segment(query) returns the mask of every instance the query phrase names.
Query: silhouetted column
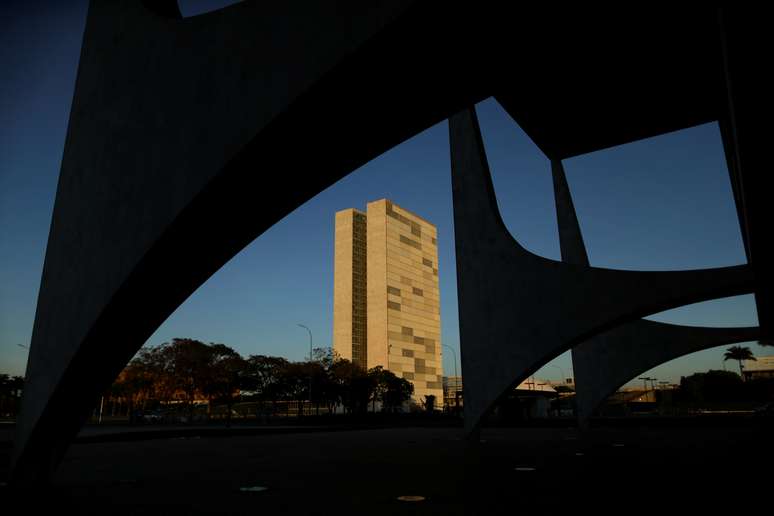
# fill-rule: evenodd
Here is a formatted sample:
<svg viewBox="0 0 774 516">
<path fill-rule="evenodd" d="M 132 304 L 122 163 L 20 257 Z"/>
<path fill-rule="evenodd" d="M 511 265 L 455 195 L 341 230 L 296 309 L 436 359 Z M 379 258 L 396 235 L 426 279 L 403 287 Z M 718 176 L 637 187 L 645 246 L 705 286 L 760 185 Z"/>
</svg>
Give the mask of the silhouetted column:
<svg viewBox="0 0 774 516">
<path fill-rule="evenodd" d="M 756 339 L 760 333 L 758 328 L 718 328 L 682 326 L 644 320 L 631 322 L 593 337 L 572 348 L 572 358 L 575 381 L 577 418 L 580 428 L 588 428 L 589 419 L 596 408 L 619 387 L 637 375 L 665 362 L 690 353 L 729 343 Z M 576 265 L 589 266 L 586 249 L 562 163 L 554 160 L 551 164 L 562 261 Z"/>
<path fill-rule="evenodd" d="M 484 415 L 502 394 L 526 378 L 530 373 L 573 345 L 607 329 L 646 314 L 689 303 L 749 291 L 753 277 L 745 266 L 706 270 L 667 272 L 616 271 L 553 261 L 533 255 L 519 245 L 508 232 L 500 217 L 476 116 L 473 107 L 452 116 L 449 122 L 461 345 L 465 398 L 465 427 L 467 432 L 475 431 Z"/>
</svg>

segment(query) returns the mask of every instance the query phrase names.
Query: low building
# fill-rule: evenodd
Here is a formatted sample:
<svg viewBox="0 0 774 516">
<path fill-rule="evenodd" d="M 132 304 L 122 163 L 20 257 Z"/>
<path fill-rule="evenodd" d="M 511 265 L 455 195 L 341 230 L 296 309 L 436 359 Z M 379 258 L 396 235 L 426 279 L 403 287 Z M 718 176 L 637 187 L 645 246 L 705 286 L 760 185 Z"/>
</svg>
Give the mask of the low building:
<svg viewBox="0 0 774 516">
<path fill-rule="evenodd" d="M 444 408 L 447 410 L 455 410 L 463 408 L 463 391 L 462 376 L 444 376 L 442 380 L 444 403 Z"/>
<path fill-rule="evenodd" d="M 756 357 L 756 360 L 744 360 L 742 366 L 743 376 L 745 380 L 752 380 L 764 378 L 774 378 L 774 356 L 762 356 L 760 357 Z"/>
<path fill-rule="evenodd" d="M 551 400 L 559 396 L 550 381 L 537 379 L 530 377 L 517 386 L 514 392 L 524 409 L 528 418 L 544 418 L 549 416 L 551 405 Z"/>
</svg>

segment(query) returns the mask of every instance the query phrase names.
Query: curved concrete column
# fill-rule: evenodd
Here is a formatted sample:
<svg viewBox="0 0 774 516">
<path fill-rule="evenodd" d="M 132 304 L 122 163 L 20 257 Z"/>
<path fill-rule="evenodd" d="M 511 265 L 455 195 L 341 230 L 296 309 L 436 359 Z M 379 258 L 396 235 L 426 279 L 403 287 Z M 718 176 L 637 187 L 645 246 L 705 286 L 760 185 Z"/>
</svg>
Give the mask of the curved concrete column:
<svg viewBox="0 0 774 516">
<path fill-rule="evenodd" d="M 12 458 L 14 479 L 47 480 L 101 392 L 155 329 L 201 284 L 248 243 L 300 205 L 370 159 L 459 110 L 515 83 L 524 88 L 511 97 L 511 107 L 527 108 L 522 117 L 541 148 L 578 149 L 572 143 L 583 139 L 586 151 L 611 144 L 610 127 L 623 134 L 625 142 L 715 118 L 715 18 L 709 10 L 669 8 L 669 15 L 631 10 L 611 34 L 599 10 L 534 8 L 513 19 L 505 6 L 399 0 L 370 3 L 348 0 L 317 2 L 243 2 L 203 15 L 181 19 L 174 0 L 144 1 L 101 0 L 90 3 L 33 331 L 22 410 Z M 511 334 L 507 325 L 497 332 L 551 343 L 577 340 L 621 319 L 704 298 L 735 294 L 739 282 L 751 280 L 746 270 L 640 275 L 601 270 L 583 271 L 517 252 L 542 272 L 534 277 L 507 273 L 509 284 L 530 293 L 521 302 L 562 317 L 556 321 L 584 321 L 554 328 L 535 323 L 531 333 Z M 476 214 L 475 204 L 482 195 L 471 189 L 474 207 L 456 206 L 495 229 L 477 233 L 458 224 L 460 233 L 475 233 L 469 243 L 457 234 L 458 261 L 475 260 L 481 250 L 514 267 L 509 255 L 517 251 L 496 216 Z M 594 80 L 557 93 L 549 89 L 588 55 L 596 55 Z M 487 300 L 475 287 L 480 279 L 485 293 L 492 279 L 475 266 L 464 271 L 468 304 Z M 483 409 L 507 381 L 501 373 L 473 405 Z M 498 292 L 495 321 L 508 317 L 514 301 L 504 292 Z M 552 344 L 524 358 L 523 363 L 536 363 L 555 352 Z M 587 307 L 567 292 L 604 293 Z M 562 39 L 545 40 L 545 27 L 562 23 Z M 540 56 L 529 46 L 539 39 L 546 43 Z M 515 59 L 524 64 L 517 71 L 500 65 Z M 639 306 L 626 300 L 626 289 L 640 296 Z M 475 335 L 488 326 L 462 322 Z M 686 281 L 687 289 L 675 294 L 674 281 Z M 612 293 L 600 286 L 613 282 L 623 285 Z M 663 123 L 651 124 L 655 112 Z M 464 319 L 477 320 L 473 309 Z M 580 131 L 572 125 L 585 119 Z"/>
<path fill-rule="evenodd" d="M 509 233 L 500 216 L 475 111 L 470 107 L 449 119 L 462 362 L 465 379 L 465 428 L 469 433 L 477 428 L 483 415 L 506 390 L 524 380 L 528 374 L 562 352 L 598 333 L 644 315 L 693 302 L 748 292 L 754 277 L 747 266 L 703 270 L 659 272 L 623 271 L 581 266 L 549 260 L 535 255 L 520 246 Z"/>
<path fill-rule="evenodd" d="M 453 65 L 464 42 L 451 37 L 455 9 L 442 11 L 410 0 L 365 4 L 361 2 L 243 2 L 203 15 L 180 19 L 175 1 L 153 2 L 102 0 L 90 3 L 41 284 L 13 456 L 13 480 L 47 480 L 99 396 L 155 329 L 201 284 L 247 244 L 300 205 L 359 166 L 471 102 L 480 100 L 487 81 L 483 63 L 469 79 L 460 78 Z M 427 38 L 430 25 L 439 37 Z"/>
<path fill-rule="evenodd" d="M 760 329 L 755 327 L 719 328 L 682 326 L 646 320 L 639 320 L 608 331 L 581 343 L 573 348 L 573 365 L 576 381 L 576 397 L 578 422 L 581 428 L 587 428 L 589 420 L 595 409 L 622 385 L 643 372 L 673 359 L 695 352 L 726 344 L 756 340 L 760 335 Z"/>
<path fill-rule="evenodd" d="M 768 17 L 755 10 L 745 9 L 740 6 L 726 6 L 717 9 L 724 84 L 725 105 L 718 116 L 733 190 L 735 196 L 743 240 L 749 263 L 756 273 L 755 297 L 759 323 L 765 336 L 770 336 L 774 330 L 774 267 L 774 246 L 770 245 L 771 196 L 769 166 L 771 153 L 769 139 L 756 128 L 769 126 L 771 118 L 771 81 L 758 63 L 765 62 L 771 54 L 772 34 L 768 29 Z"/>
<path fill-rule="evenodd" d="M 729 343 L 758 339 L 761 331 L 756 327 L 731 328 L 690 327 L 643 320 L 631 322 L 593 337 L 572 348 L 572 359 L 575 378 L 577 418 L 580 428 L 587 428 L 592 412 L 616 389 L 640 373 L 668 361 L 690 353 Z M 562 163 L 553 159 L 551 165 L 561 253 L 563 262 L 584 266 L 590 266 L 585 245 Z"/>
</svg>

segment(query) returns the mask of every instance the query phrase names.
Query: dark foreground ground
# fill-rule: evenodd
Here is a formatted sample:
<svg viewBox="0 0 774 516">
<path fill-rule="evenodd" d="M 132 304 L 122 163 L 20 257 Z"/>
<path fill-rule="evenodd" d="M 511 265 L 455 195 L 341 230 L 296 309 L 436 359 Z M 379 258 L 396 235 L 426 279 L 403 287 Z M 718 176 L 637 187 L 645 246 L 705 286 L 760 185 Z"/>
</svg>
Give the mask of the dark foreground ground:
<svg viewBox="0 0 774 516">
<path fill-rule="evenodd" d="M 573 428 L 484 428 L 479 442 L 469 445 L 458 428 L 407 428 L 327 431 L 321 428 L 253 435 L 198 435 L 194 431 L 182 436 L 127 441 L 78 443 L 72 446 L 50 487 L 39 486 L 24 492 L 0 486 L 0 514 L 36 514 L 44 508 L 47 514 L 272 514 L 312 515 L 517 514 L 535 511 L 545 514 L 591 513 L 662 514 L 757 510 L 771 506 L 774 463 L 774 426 L 752 418 L 730 418 L 701 424 L 680 422 L 599 427 L 583 433 Z M 397 500 L 398 495 L 423 495 L 425 501 L 411 502 Z M 259 492 L 244 492 L 242 488 L 258 486 L 267 488 Z"/>
</svg>

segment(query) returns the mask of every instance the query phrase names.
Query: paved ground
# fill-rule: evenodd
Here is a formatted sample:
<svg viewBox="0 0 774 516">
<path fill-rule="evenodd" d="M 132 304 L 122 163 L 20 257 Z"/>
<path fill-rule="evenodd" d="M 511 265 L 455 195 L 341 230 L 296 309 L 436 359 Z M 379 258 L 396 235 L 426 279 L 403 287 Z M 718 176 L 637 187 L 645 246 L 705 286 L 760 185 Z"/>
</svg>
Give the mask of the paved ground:
<svg viewBox="0 0 774 516">
<path fill-rule="evenodd" d="M 703 426 L 669 425 L 642 427 L 596 428 L 583 435 L 573 428 L 493 428 L 482 431 L 481 441 L 472 445 L 462 440 L 459 428 L 409 428 L 224 436 L 190 436 L 117 442 L 73 444 L 51 487 L 35 489 L 24 497 L 9 488 L 0 488 L 0 513 L 8 503 L 17 503 L 28 515 L 36 503 L 77 514 L 363 514 L 367 515 L 422 514 L 516 514 L 530 509 L 554 515 L 568 511 L 672 513 L 681 510 L 757 507 L 760 503 L 770 504 L 771 469 L 774 464 L 772 425 L 751 419 Z M 397 501 L 400 495 L 424 495 L 422 502 Z M 259 492 L 243 492 L 241 488 L 257 486 L 268 488 Z"/>
<path fill-rule="evenodd" d="M 197 435 L 201 436 L 226 434 L 231 435 L 318 432 L 327 428 L 346 430 L 350 428 L 343 425 L 338 425 L 334 427 L 321 425 L 283 425 L 279 424 L 261 425 L 249 424 L 235 424 L 228 428 L 223 424 L 185 425 L 170 424 L 166 425 L 159 424 L 137 425 L 85 425 L 78 435 L 77 442 L 98 442 L 140 440 L 190 436 Z M 11 423 L 0 424 L 0 445 L 7 444 L 14 440 L 15 424 Z"/>
</svg>

